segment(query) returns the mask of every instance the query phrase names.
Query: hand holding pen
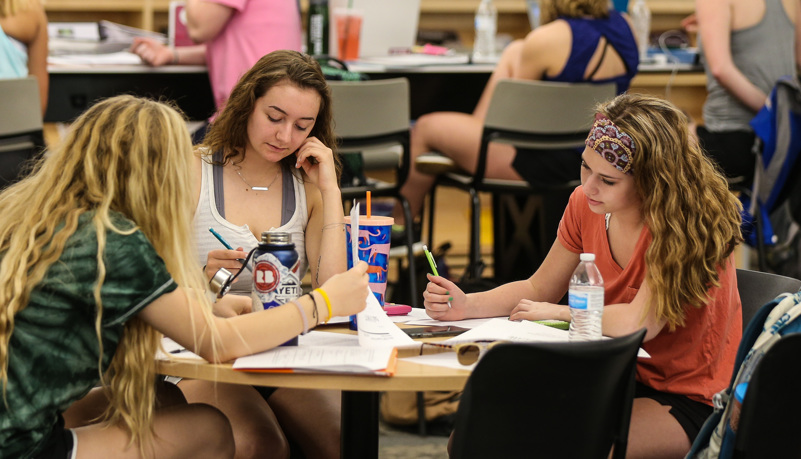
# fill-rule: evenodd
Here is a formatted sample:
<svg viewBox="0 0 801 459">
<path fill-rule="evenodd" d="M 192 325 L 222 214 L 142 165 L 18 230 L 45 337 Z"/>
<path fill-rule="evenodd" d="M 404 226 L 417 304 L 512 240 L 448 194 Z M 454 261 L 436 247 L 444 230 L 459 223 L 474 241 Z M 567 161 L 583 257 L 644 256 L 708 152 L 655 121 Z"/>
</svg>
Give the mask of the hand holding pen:
<svg viewBox="0 0 801 459">
<path fill-rule="evenodd" d="M 205 269 L 207 277 L 213 276 L 220 268 L 224 268 L 234 273 L 242 268 L 247 254 L 242 248 L 235 249 L 216 231 L 212 227 L 208 230 L 217 238 L 226 249 L 211 250 L 207 256 L 207 263 Z M 247 265 L 245 269 L 250 269 Z"/>
<path fill-rule="evenodd" d="M 432 270 L 432 272 L 435 276 L 439 276 L 437 268 L 436 261 L 433 256 L 428 249 L 426 245 L 423 245 L 423 249 L 430 266 Z M 451 302 L 452 298 L 450 296 L 447 302 L 449 308 L 453 308 Z M 449 292 L 444 292 L 449 296 Z"/>
</svg>

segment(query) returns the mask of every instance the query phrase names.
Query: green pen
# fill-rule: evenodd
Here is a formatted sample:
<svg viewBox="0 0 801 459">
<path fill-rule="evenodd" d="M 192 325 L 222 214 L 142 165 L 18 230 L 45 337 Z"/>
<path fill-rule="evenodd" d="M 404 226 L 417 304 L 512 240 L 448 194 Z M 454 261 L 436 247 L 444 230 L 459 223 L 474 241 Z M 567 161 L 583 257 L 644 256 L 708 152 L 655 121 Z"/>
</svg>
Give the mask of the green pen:
<svg viewBox="0 0 801 459">
<path fill-rule="evenodd" d="M 430 266 L 432 270 L 432 272 L 435 276 L 439 276 L 438 270 L 437 269 L 435 260 L 433 256 L 428 249 L 426 245 L 423 245 L 423 249 Z M 450 301 L 447 302 L 447 303 L 450 309 L 452 307 Z"/>
<path fill-rule="evenodd" d="M 432 255 L 429 250 L 428 250 L 426 245 L 423 245 L 423 249 L 430 266 L 432 270 L 432 272 L 435 276 L 439 276 L 438 269 L 437 271 L 436 263 Z"/>
</svg>

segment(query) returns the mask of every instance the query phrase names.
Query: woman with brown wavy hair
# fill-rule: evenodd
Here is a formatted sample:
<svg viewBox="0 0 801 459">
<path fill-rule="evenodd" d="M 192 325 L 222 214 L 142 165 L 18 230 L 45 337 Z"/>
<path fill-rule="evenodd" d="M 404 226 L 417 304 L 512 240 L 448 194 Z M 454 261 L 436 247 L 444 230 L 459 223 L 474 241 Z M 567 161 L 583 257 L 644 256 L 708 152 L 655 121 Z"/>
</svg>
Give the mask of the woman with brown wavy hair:
<svg viewBox="0 0 801 459">
<path fill-rule="evenodd" d="M 324 299 L 317 294 L 317 306 L 306 294 L 298 302 L 241 316 L 235 314 L 250 308 L 250 300 L 228 294 L 215 304 L 215 316 L 204 292 L 206 282 L 196 264 L 191 232 L 192 210 L 192 147 L 183 116 L 165 104 L 129 96 L 119 96 L 96 103 L 73 123 L 68 134 L 36 167 L 31 175 L 0 193 L 0 353 L 0 383 L 4 399 L 0 403 L 0 456 L 33 458 L 68 457 L 232 457 L 235 450 L 230 424 L 219 411 L 207 405 L 178 403 L 157 408 L 155 355 L 163 333 L 211 362 L 219 362 L 273 348 L 302 333 L 307 317 L 328 318 Z M 364 307 L 367 286 L 366 263 L 333 278 L 324 284 L 336 315 L 350 315 Z M 108 405 L 104 415 L 86 425 L 65 427 L 61 414 L 100 383 Z"/>
<path fill-rule="evenodd" d="M 603 335 L 621 336 L 645 327 L 647 331 L 643 347 L 652 358 L 638 360 L 636 393 L 633 407 L 627 454 L 632 457 L 683 457 L 712 409 L 712 396 L 728 384 L 742 330 L 741 308 L 732 251 L 740 241 L 740 202 L 729 192 L 726 180 L 689 135 L 686 117 L 672 104 L 656 97 L 625 93 L 599 106 L 582 155 L 582 184 L 573 192 L 559 227 L 558 237 L 540 268 L 527 280 L 510 283 L 487 292 L 466 295 L 445 278 L 431 276 L 424 296 L 428 315 L 443 320 L 510 315 L 511 320 L 556 319 L 570 321 L 569 307 L 556 304 L 568 290 L 569 281 L 582 252 L 594 253 L 605 284 Z"/>
<path fill-rule="evenodd" d="M 203 266 L 208 279 L 221 267 L 236 273 L 242 266 L 236 259 L 242 259 L 257 245 L 263 231 L 273 230 L 290 233 L 299 255 L 299 280 L 309 271 L 314 289 L 331 276 L 346 270 L 344 217 L 338 178 L 340 156 L 335 151 L 330 90 L 317 62 L 309 56 L 294 51 L 280 50 L 263 56 L 235 85 L 225 106 L 211 125 L 202 145 L 194 167 L 196 174 L 194 231 L 198 244 L 198 269 Z M 288 439 L 300 446 L 308 458 L 339 456 L 340 396 L 339 391 L 305 390 L 281 388 L 274 391 L 195 380 L 182 380 L 177 384 L 188 400 L 209 403 L 221 409 L 233 423 L 238 458 L 285 457 L 289 454 Z M 246 270 L 232 286 L 230 293 L 251 296 L 253 274 Z M 226 250 L 208 229 L 213 228 L 238 250 Z"/>
</svg>

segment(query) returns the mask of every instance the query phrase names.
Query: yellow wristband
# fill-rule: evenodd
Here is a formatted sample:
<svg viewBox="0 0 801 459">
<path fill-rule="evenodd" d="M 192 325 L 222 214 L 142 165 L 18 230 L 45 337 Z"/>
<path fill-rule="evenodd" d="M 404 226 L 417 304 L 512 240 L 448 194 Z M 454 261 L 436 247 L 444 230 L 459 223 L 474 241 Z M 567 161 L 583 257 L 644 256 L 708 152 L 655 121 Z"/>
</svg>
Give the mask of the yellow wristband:
<svg viewBox="0 0 801 459">
<path fill-rule="evenodd" d="M 332 316 L 332 309 L 330 300 L 326 292 L 321 288 L 317 288 L 316 290 L 320 293 L 324 300 L 326 304 L 328 311 L 329 316 L 325 322 L 326 323 L 331 320 Z"/>
</svg>

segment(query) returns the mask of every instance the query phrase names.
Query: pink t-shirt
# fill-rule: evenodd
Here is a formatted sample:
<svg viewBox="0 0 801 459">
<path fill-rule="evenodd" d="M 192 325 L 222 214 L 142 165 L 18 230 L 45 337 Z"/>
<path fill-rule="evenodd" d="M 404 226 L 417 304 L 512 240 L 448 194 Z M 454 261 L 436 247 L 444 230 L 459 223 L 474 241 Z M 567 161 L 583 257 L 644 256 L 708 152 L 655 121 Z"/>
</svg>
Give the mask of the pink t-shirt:
<svg viewBox="0 0 801 459">
<path fill-rule="evenodd" d="M 218 112 L 224 106 L 231 91 L 241 76 L 263 56 L 278 49 L 301 50 L 301 33 L 300 14 L 297 0 L 204 0 L 229 7 L 235 10 L 226 26 L 215 38 L 207 42 L 206 56 L 209 78 Z"/>
<path fill-rule="evenodd" d="M 677 327 L 672 333 L 666 325 L 657 336 L 642 345 L 652 358 L 638 358 L 637 380 L 648 386 L 660 391 L 685 395 L 694 400 L 711 405 L 712 395 L 728 386 L 733 369 L 737 350 L 742 334 L 742 317 L 740 297 L 737 288 L 735 265 L 732 256 L 718 271 L 720 287 L 709 289 L 709 302 L 702 308 L 686 307 L 685 327 Z M 649 230 L 644 227 L 638 238 L 633 255 L 626 267 L 619 266 L 612 257 L 606 231 L 605 216 L 591 211 L 580 185 L 572 194 L 559 226 L 558 239 L 565 248 L 575 253 L 587 252 L 596 254 L 596 263 L 604 280 L 605 304 L 631 303 L 645 278 L 645 253 L 653 239 Z"/>
</svg>

